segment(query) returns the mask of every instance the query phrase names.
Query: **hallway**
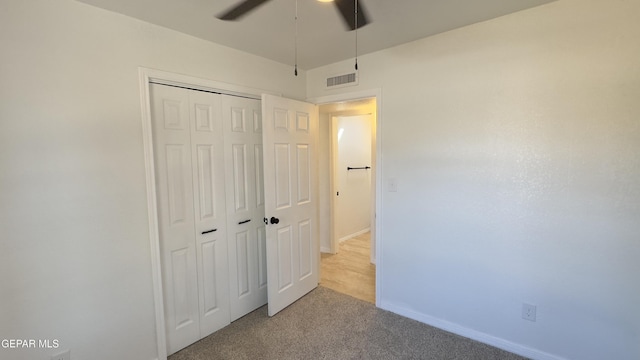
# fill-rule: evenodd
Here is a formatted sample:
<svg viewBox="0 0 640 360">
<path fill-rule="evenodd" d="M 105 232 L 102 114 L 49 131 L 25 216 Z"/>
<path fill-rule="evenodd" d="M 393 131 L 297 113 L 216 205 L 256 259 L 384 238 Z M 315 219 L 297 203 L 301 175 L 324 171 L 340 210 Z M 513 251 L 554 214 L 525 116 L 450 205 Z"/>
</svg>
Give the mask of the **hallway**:
<svg viewBox="0 0 640 360">
<path fill-rule="evenodd" d="M 370 232 L 366 233 L 345 241 L 340 244 L 338 254 L 321 253 L 321 278 L 320 285 L 371 303 L 375 303 L 375 265 L 370 262 L 370 248 L 371 250 Z"/>
</svg>

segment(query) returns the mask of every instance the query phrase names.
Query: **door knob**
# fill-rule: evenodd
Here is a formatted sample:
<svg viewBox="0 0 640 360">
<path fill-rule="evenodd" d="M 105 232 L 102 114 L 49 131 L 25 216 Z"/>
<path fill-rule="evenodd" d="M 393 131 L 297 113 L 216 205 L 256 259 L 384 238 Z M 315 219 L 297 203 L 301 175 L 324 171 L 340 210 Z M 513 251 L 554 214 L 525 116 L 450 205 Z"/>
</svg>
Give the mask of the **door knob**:
<svg viewBox="0 0 640 360">
<path fill-rule="evenodd" d="M 272 224 L 277 224 L 279 223 L 279 219 L 275 217 L 271 217 L 270 222 Z"/>
</svg>

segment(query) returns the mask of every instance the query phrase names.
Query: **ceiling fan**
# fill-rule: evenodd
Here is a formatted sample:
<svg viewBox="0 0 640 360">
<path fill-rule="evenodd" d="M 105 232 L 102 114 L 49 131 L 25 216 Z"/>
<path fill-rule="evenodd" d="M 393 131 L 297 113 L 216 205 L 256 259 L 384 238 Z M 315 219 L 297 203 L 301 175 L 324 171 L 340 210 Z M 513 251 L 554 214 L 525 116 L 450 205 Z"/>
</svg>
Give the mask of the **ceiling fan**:
<svg viewBox="0 0 640 360">
<path fill-rule="evenodd" d="M 333 2 L 339 11 L 349 31 L 356 29 L 356 23 L 358 29 L 366 25 L 370 22 L 362 6 L 359 1 L 351 0 L 333 0 Z M 252 11 L 259 6 L 271 0 L 244 0 L 216 17 L 222 20 L 237 20 Z M 357 5 L 357 22 L 356 19 L 356 3 Z"/>
</svg>

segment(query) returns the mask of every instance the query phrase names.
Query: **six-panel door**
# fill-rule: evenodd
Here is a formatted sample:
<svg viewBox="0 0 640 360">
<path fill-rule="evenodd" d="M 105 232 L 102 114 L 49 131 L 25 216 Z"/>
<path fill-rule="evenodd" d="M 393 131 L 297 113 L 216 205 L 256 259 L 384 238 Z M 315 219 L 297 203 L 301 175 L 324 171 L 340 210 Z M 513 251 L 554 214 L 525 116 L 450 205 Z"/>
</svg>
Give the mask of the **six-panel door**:
<svg viewBox="0 0 640 360">
<path fill-rule="evenodd" d="M 265 213 L 270 223 L 267 227 L 268 311 L 270 316 L 275 314 L 316 287 L 319 280 L 318 210 L 317 205 L 318 184 L 316 147 L 317 141 L 318 110 L 316 105 L 269 95 L 263 95 L 262 102 L 264 119 L 263 124 L 265 198 Z"/>
</svg>

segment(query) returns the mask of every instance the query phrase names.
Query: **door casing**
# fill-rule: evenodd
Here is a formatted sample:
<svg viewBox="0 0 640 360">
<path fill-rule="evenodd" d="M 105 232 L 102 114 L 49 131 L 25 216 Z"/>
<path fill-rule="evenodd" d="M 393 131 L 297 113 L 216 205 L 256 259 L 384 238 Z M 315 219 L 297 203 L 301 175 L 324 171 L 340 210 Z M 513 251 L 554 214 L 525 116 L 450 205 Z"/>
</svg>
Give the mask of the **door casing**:
<svg viewBox="0 0 640 360">
<path fill-rule="evenodd" d="M 371 227 L 371 237 L 374 242 L 372 247 L 371 262 L 376 264 L 375 285 L 375 296 L 376 306 L 380 306 L 383 287 L 382 275 L 383 263 L 382 243 L 383 239 L 382 222 L 383 217 L 382 196 L 383 192 L 382 185 L 383 174 L 382 134 L 381 130 L 382 122 L 382 92 L 380 88 L 372 88 L 363 90 L 333 95 L 309 98 L 305 101 L 319 105 L 356 101 L 366 99 L 375 98 L 376 106 L 376 113 L 373 114 L 375 121 L 375 127 L 373 131 L 372 141 L 375 141 L 375 150 L 372 154 L 372 160 L 375 165 L 375 175 L 372 184 L 375 194 L 372 206 L 374 210 L 374 220 Z M 330 219 L 330 228 L 334 229 L 333 219 Z M 332 230 L 331 237 L 333 243 L 335 237 Z M 333 173 L 328 175 L 333 178 Z"/>
</svg>

